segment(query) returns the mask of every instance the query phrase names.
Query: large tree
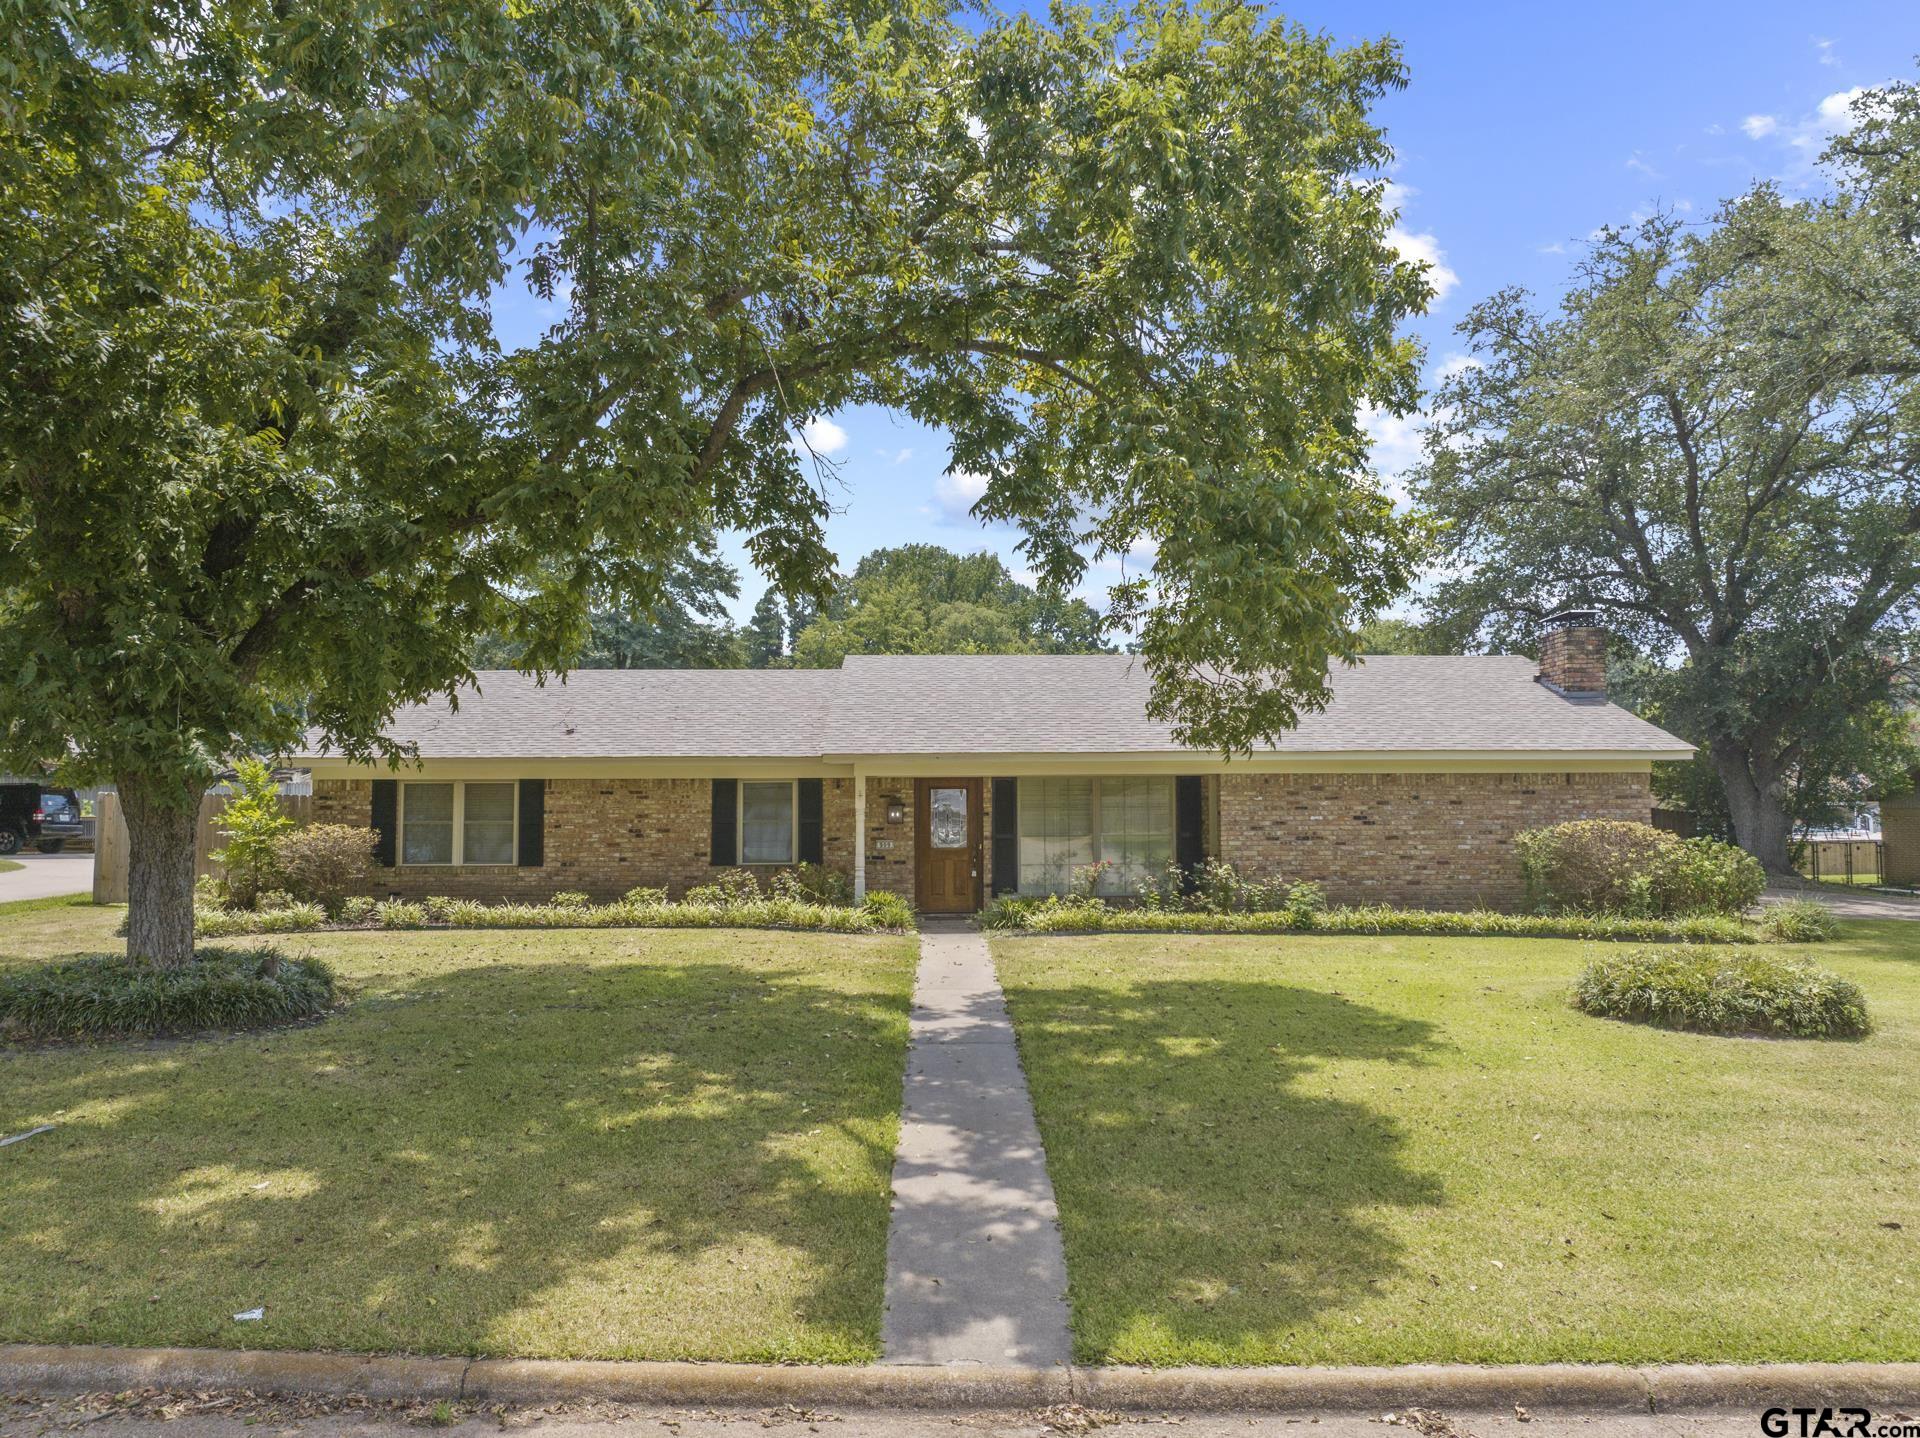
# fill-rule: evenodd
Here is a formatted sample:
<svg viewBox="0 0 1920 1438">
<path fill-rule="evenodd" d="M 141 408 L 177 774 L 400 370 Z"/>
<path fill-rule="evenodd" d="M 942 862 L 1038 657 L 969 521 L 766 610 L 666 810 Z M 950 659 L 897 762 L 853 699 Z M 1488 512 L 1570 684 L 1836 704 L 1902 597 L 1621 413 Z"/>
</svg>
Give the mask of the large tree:
<svg viewBox="0 0 1920 1438">
<path fill-rule="evenodd" d="M 1379 171 L 1390 155 L 1367 110 L 1404 72 L 1390 42 L 1341 49 L 1244 8 L 1165 3 L 963 23 L 929 0 L 740 7 L 671 0 L 626 5 L 215 0 L 193 6 L 57 0 L 7 9 L 0 117 L 0 675 L 0 761 L 63 754 L 73 775 L 117 782 L 131 832 L 129 951 L 171 965 L 191 957 L 191 820 L 201 787 L 228 754 L 288 744 L 302 716 L 342 753 L 371 759 L 395 704 L 458 688 L 479 634 L 504 627 L 536 671 L 564 667 L 592 605 L 644 614 L 660 601 L 673 558 L 709 529 L 741 529 L 752 561 L 787 595 L 823 594 L 833 564 L 820 532 L 827 505 L 790 441 L 801 422 L 847 403 L 885 404 L 951 433 L 957 462 L 991 477 L 982 511 L 1025 526 L 1033 565 L 1063 591 L 1096 559 L 1158 542 L 1152 574 L 1116 594 L 1120 617 L 1140 630 L 1160 711 L 1199 744 L 1242 745 L 1325 699 L 1327 663 L 1410 573 L 1408 537 L 1364 469 L 1363 404 L 1404 413 L 1414 398 L 1413 350 L 1396 328 L 1428 295 L 1422 272 L 1392 249 Z M 555 320 L 538 342 L 503 350 L 491 307 L 515 286 L 551 305 Z"/>
<path fill-rule="evenodd" d="M 831 667 L 848 654 L 987 653 L 1086 653 L 1107 650 L 1104 618 L 1085 601 L 1070 597 L 1049 597 L 1013 577 L 997 554 L 961 554 L 936 545 L 912 544 L 871 551 L 837 587 L 825 611 L 793 635 L 794 662 L 805 667 Z"/>
<path fill-rule="evenodd" d="M 1596 608 L 1655 669 L 1639 682 L 1669 724 L 1702 744 L 1720 780 L 1738 841 L 1775 872 L 1788 869 L 1791 799 L 1846 754 L 1873 751 L 1881 735 L 1846 731 L 1879 724 L 1902 679 L 1905 647 L 1920 607 L 1920 253 L 1896 220 L 1914 197 L 1889 194 L 1881 175 L 1853 165 L 1830 197 L 1794 203 L 1764 185 L 1729 205 L 1704 229 L 1665 216 L 1599 238 L 1556 315 L 1539 313 L 1521 292 L 1503 292 L 1476 308 L 1463 326 L 1479 361 L 1442 387 L 1415 498 L 1446 522 L 1441 560 L 1454 573 L 1433 592 L 1434 618 L 1458 637 L 1520 645 L 1546 613 L 1564 604 Z M 1879 122 L 1872 136 L 1888 152 L 1914 140 L 1911 92 L 1862 101 L 1882 121 L 1906 106 L 1907 129 Z"/>
<path fill-rule="evenodd" d="M 593 669 L 664 668 L 672 669 L 741 667 L 748 662 L 748 640 L 731 622 L 726 601 L 739 595 L 739 576 L 732 566 L 712 554 L 704 543 L 670 565 L 660 600 L 646 613 L 630 613 L 598 606 L 583 615 L 566 667 Z M 526 644 L 508 632 L 488 632 L 476 643 L 472 662 L 477 669 L 515 667 L 524 663 Z"/>
</svg>

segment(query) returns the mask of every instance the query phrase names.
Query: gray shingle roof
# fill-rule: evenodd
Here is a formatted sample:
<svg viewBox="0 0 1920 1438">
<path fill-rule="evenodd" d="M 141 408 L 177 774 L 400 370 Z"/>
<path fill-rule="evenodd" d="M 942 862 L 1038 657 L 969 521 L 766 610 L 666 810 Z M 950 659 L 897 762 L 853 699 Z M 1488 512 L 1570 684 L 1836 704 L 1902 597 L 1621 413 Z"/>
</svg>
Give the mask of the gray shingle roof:
<svg viewBox="0 0 1920 1438">
<path fill-rule="evenodd" d="M 1122 654 L 1087 656 L 853 656 L 838 670 L 583 670 L 542 687 L 514 671 L 484 671 L 455 714 L 444 701 L 403 709 L 387 728 L 393 739 L 415 743 L 424 758 L 812 758 L 860 755 L 1039 753 L 1145 754 L 1179 752 L 1167 727 L 1146 717 L 1147 675 L 1142 661 Z M 1333 672 L 1333 700 L 1324 712 L 1308 715 L 1272 752 L 1307 754 L 1426 752 L 1459 753 L 1618 752 L 1675 757 L 1688 753 L 1685 743 L 1614 705 L 1573 702 L 1536 682 L 1534 662 L 1522 656 L 1379 656 Z"/>
</svg>

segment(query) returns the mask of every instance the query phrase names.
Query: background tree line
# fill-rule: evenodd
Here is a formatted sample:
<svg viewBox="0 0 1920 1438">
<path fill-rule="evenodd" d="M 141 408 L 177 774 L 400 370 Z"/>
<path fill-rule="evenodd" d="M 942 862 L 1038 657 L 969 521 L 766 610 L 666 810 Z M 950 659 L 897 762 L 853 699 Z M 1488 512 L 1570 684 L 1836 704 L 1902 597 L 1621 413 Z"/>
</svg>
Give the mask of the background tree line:
<svg viewBox="0 0 1920 1438">
<path fill-rule="evenodd" d="M 783 597 L 771 587 L 761 596 L 744 626 L 730 620 L 727 602 L 739 595 L 739 573 L 706 550 L 677 566 L 665 600 L 648 613 L 636 617 L 610 607 L 594 607 L 585 616 L 568 667 L 615 668 L 835 667 L 847 654 L 993 653 L 1109 653 L 1101 614 L 1082 599 L 1049 597 L 1014 577 L 999 557 L 990 553 L 961 554 L 936 545 L 912 544 L 873 550 L 849 574 L 835 575 L 825 602 Z M 492 632 L 475 644 L 475 668 L 510 667 L 523 661 L 525 648 L 506 635 Z"/>
</svg>

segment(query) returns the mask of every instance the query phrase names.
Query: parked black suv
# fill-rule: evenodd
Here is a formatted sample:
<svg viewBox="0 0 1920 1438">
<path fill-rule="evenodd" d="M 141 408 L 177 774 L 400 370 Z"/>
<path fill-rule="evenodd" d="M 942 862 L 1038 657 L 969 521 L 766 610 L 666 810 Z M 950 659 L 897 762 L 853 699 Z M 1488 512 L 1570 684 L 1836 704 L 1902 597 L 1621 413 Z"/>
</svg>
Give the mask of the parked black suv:
<svg viewBox="0 0 1920 1438">
<path fill-rule="evenodd" d="M 0 856 L 13 854 L 30 841 L 44 853 L 58 853 L 67 841 L 92 837 L 92 820 L 83 818 L 80 800 L 72 789 L 54 789 L 35 784 L 0 784 Z"/>
</svg>

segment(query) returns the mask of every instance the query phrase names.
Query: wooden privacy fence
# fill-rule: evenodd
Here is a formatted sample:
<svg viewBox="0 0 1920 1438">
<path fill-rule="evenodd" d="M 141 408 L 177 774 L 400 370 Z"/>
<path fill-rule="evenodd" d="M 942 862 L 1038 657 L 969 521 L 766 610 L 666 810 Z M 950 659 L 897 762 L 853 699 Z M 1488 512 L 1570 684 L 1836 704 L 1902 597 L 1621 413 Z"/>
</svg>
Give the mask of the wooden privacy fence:
<svg viewBox="0 0 1920 1438">
<path fill-rule="evenodd" d="M 102 793 L 97 801 L 93 889 L 93 901 L 99 904 L 128 902 L 128 831 L 115 794 Z M 195 834 L 195 877 L 223 874 L 223 869 L 212 857 L 212 852 L 224 846 L 226 840 L 217 823 L 228 802 L 226 795 L 208 794 L 202 799 Z M 311 807 L 311 795 L 281 795 L 282 810 L 297 823 L 309 822 Z"/>
<path fill-rule="evenodd" d="M 1815 880 L 1831 880 L 1851 883 L 1861 879 L 1879 880 L 1884 877 L 1883 845 L 1880 841 L 1858 840 L 1809 840 L 1803 846 L 1803 851 L 1796 866 L 1802 874 Z"/>
</svg>

